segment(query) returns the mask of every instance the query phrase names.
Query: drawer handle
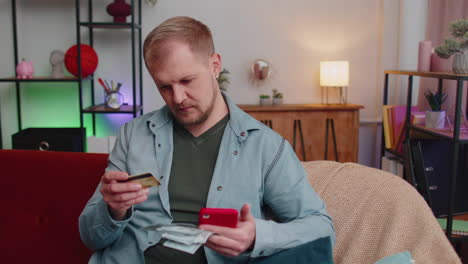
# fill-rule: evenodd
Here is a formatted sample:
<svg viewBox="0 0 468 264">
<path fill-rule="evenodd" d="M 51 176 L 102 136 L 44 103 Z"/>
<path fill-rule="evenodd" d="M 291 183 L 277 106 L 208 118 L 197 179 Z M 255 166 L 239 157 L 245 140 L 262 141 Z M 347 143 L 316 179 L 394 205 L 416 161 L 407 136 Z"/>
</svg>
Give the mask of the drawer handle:
<svg viewBox="0 0 468 264">
<path fill-rule="evenodd" d="M 50 147 L 48 142 L 46 141 L 41 141 L 39 144 L 39 150 L 41 151 L 45 151 L 49 150 L 49 146 Z"/>
<path fill-rule="evenodd" d="M 434 171 L 434 168 L 433 167 L 427 167 L 424 169 L 428 172 L 430 172 Z"/>
<path fill-rule="evenodd" d="M 438 189 L 438 186 L 437 185 L 433 185 L 429 187 L 429 190 L 433 191 Z"/>
</svg>

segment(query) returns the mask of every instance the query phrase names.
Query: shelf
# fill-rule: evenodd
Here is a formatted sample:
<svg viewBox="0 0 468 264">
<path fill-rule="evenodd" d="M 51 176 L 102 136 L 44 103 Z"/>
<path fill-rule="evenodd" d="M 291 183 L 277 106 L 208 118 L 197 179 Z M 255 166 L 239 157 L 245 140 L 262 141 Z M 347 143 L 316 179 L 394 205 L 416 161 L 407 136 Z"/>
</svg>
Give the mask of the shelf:
<svg viewBox="0 0 468 264">
<path fill-rule="evenodd" d="M 431 136 L 440 138 L 453 140 L 453 132 L 448 129 L 440 130 L 442 129 L 437 129 L 427 128 L 421 125 L 411 125 L 410 128 L 418 132 Z M 464 144 L 468 143 L 468 131 L 464 131 L 460 130 L 459 142 Z"/>
<path fill-rule="evenodd" d="M 123 23 L 103 22 L 81 22 L 80 25 L 81 26 L 93 28 L 97 28 L 116 29 L 130 29 L 132 28 L 132 24 L 130 23 Z M 137 24 L 133 24 L 133 27 L 137 29 L 141 29 L 141 25 Z"/>
<path fill-rule="evenodd" d="M 464 236 L 452 235 L 451 238 L 452 241 L 456 242 L 461 241 L 459 242 L 464 242 L 468 241 L 468 236 Z"/>
<path fill-rule="evenodd" d="M 441 79 L 462 80 L 468 80 L 468 75 L 460 74 L 456 74 L 449 72 L 428 72 L 408 71 L 390 70 L 386 70 L 385 73 L 386 74 L 404 75 L 408 75 L 433 78 Z"/>
<path fill-rule="evenodd" d="M 100 105 L 92 106 L 82 110 L 83 113 L 104 113 L 106 114 L 115 113 L 132 114 L 137 112 L 140 111 L 141 107 L 140 105 L 136 105 L 136 107 L 135 112 L 133 106 L 134 105 L 123 105 L 118 109 L 112 109 L 107 107 L 103 104 Z"/>
<path fill-rule="evenodd" d="M 78 78 L 74 77 L 68 77 L 62 78 L 56 79 L 58 78 L 44 77 L 36 77 L 29 79 L 20 79 L 13 77 L 9 77 L 11 78 L 0 78 L 0 82 L 76 82 L 80 81 Z"/>
<path fill-rule="evenodd" d="M 385 70 L 384 103 L 387 103 L 389 86 L 388 81 L 389 75 L 401 75 L 408 76 L 408 93 L 407 97 L 411 96 L 410 92 L 413 87 L 412 76 L 424 77 L 438 79 L 439 83 L 439 87 L 442 87 L 442 80 L 453 80 L 457 81 L 457 96 L 455 99 L 459 108 L 455 109 L 456 114 L 460 115 L 463 110 L 460 103 L 462 101 L 459 92 L 462 92 L 463 82 L 468 81 L 468 74 L 455 74 L 451 72 L 426 72 L 399 70 Z M 454 139 L 454 128 L 437 129 L 427 128 L 421 125 L 409 125 L 409 137 L 411 138 L 437 140 L 447 140 L 454 144 L 451 149 L 455 151 L 454 145 L 459 144 L 468 144 L 468 131 L 465 126 L 459 128 L 458 133 L 458 139 Z M 448 175 L 450 178 L 450 184 L 448 187 L 446 198 L 448 198 L 450 205 L 447 214 L 453 216 L 454 212 L 453 211 L 457 197 L 455 195 L 456 188 L 455 184 L 455 180 L 459 173 L 452 168 L 452 172 Z M 451 242 L 460 241 L 467 241 L 468 236 L 464 236 L 456 235 L 452 233 L 447 235 Z M 458 160 L 459 156 L 459 152 L 455 152 L 453 159 Z M 410 169 L 410 178 L 415 178 L 413 169 Z M 381 146 L 385 146 L 383 131 L 382 134 L 382 141 Z M 452 218 L 457 220 L 457 215 Z M 408 104 L 407 107 L 411 107 Z M 464 122 L 466 120 L 460 120 Z"/>
</svg>

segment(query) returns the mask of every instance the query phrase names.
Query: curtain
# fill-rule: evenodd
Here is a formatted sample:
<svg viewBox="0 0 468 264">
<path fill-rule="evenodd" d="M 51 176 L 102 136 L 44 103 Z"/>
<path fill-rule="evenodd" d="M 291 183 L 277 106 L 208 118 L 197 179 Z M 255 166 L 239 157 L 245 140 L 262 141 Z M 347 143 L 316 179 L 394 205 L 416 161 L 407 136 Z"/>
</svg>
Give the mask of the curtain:
<svg viewBox="0 0 468 264">
<path fill-rule="evenodd" d="M 449 24 L 453 21 L 459 19 L 468 19 L 468 0 L 428 0 L 428 13 L 426 27 L 426 40 L 430 40 L 434 48 L 441 44 L 446 37 L 450 36 L 449 29 Z M 438 79 L 421 78 L 418 100 L 418 106 L 421 111 L 431 110 L 424 96 L 424 92 L 428 90 L 436 92 L 438 85 Z M 443 91 L 448 95 L 447 99 L 443 105 L 442 109 L 446 111 L 449 115 L 454 114 L 456 99 L 456 81 L 450 80 L 443 80 Z M 451 72 L 452 70 L 453 55 L 450 59 L 440 59 L 437 55 L 433 54 L 431 61 L 431 71 L 438 72 Z M 465 84 L 462 107 L 467 112 L 466 103 L 468 98 L 466 84 Z"/>
</svg>

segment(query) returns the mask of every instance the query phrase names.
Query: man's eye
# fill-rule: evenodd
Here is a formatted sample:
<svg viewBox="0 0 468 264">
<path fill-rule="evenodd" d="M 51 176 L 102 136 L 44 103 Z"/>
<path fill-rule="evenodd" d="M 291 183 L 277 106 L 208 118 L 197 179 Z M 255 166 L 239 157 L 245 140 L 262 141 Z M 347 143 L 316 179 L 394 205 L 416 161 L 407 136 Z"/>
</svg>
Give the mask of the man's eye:
<svg viewBox="0 0 468 264">
<path fill-rule="evenodd" d="M 180 81 L 182 82 L 180 83 L 184 84 L 188 84 L 194 79 L 185 79 Z"/>
<path fill-rule="evenodd" d="M 165 90 L 169 88 L 171 86 L 167 85 L 162 85 L 164 86 L 160 86 L 159 89 L 161 90 Z"/>
</svg>

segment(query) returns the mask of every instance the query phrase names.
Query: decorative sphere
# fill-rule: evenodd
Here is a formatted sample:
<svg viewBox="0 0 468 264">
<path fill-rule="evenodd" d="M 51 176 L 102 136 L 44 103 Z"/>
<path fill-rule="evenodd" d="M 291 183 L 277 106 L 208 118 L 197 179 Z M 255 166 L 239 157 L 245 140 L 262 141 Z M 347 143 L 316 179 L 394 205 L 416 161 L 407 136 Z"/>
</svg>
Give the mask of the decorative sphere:
<svg viewBox="0 0 468 264">
<path fill-rule="evenodd" d="M 96 69 L 98 65 L 98 58 L 97 54 L 94 49 L 90 46 L 86 44 L 80 44 L 81 48 L 81 72 L 82 78 L 85 78 L 93 73 Z M 65 56 L 65 65 L 68 71 L 75 76 L 78 77 L 77 53 L 77 45 L 74 45 L 66 51 Z"/>
</svg>

